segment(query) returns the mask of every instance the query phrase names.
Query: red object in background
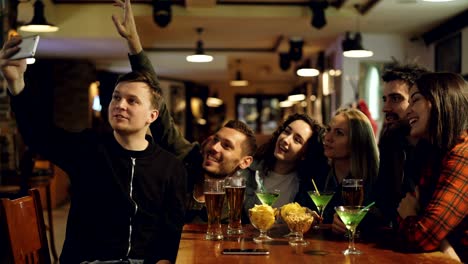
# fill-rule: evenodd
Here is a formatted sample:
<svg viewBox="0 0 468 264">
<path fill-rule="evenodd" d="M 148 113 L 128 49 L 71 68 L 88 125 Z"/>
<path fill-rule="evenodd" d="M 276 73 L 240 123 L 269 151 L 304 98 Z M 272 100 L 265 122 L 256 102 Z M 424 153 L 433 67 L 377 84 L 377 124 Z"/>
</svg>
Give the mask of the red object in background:
<svg viewBox="0 0 468 264">
<path fill-rule="evenodd" d="M 362 99 L 359 99 L 358 103 L 357 104 L 357 108 L 368 117 L 372 126 L 374 133 L 375 136 L 377 136 L 378 125 L 377 124 L 374 119 L 373 119 L 368 107 L 367 103 Z"/>
</svg>

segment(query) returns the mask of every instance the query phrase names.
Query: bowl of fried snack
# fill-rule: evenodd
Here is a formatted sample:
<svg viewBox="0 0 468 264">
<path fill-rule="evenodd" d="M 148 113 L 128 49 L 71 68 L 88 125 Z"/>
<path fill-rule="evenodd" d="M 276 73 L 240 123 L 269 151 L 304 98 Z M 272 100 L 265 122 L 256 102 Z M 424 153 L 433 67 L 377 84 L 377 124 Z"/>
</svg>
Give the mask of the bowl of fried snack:
<svg viewBox="0 0 468 264">
<path fill-rule="evenodd" d="M 267 235 L 267 231 L 272 227 L 275 222 L 276 217 L 277 213 L 277 209 L 265 204 L 260 205 L 254 205 L 254 207 L 249 210 L 249 216 L 251 223 L 254 227 L 260 231 L 260 235 L 253 240 L 258 243 L 272 240 L 272 238 Z"/>
<path fill-rule="evenodd" d="M 281 209 L 280 214 L 283 220 L 288 226 L 291 232 L 289 236 L 289 244 L 294 245 L 306 245 L 309 243 L 303 239 L 303 234 L 309 230 L 314 220 L 314 216 L 313 211 L 306 207 L 302 207 L 297 203 L 291 203 L 284 205 Z"/>
</svg>

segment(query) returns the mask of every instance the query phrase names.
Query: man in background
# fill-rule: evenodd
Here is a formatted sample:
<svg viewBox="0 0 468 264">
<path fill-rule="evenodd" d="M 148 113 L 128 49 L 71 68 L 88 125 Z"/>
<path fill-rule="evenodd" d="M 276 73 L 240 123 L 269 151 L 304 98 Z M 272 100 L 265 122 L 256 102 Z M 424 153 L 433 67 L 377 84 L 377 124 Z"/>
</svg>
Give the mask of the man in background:
<svg viewBox="0 0 468 264">
<path fill-rule="evenodd" d="M 252 162 L 257 146 L 254 132 L 243 122 L 236 120 L 229 121 L 220 129 L 201 144 L 195 142 L 191 143 L 186 140 L 177 128 L 163 100 L 160 106 L 158 119 L 150 125 L 150 130 L 156 142 L 162 147 L 175 155 L 184 162 L 188 175 L 188 191 L 189 199 L 187 207 L 192 210 L 188 211 L 186 221 L 192 221 L 195 216 L 206 217 L 201 209 L 204 201 L 203 184 L 205 177 L 222 178 L 235 174 L 238 170 L 247 168 Z M 129 47 L 129 59 L 133 70 L 149 72 L 157 82 L 157 76 L 152 64 L 143 49 L 138 35 L 130 5 L 119 0 L 116 0 L 114 4 L 124 9 L 124 16 L 122 21 L 113 15 L 114 23 L 120 35 L 126 40 Z"/>
<path fill-rule="evenodd" d="M 379 172 L 375 197 L 378 207 L 383 214 L 386 223 L 396 227 L 397 208 L 399 203 L 407 192 L 413 192 L 416 185 L 419 179 L 415 178 L 417 174 L 414 170 L 418 167 L 414 158 L 414 147 L 417 141 L 409 136 L 409 124 L 405 114 L 409 104 L 409 90 L 420 76 L 428 71 L 420 66 L 413 64 L 409 64 L 403 65 L 397 62 L 395 62 L 385 67 L 382 77 L 384 82 L 383 95 L 383 102 L 384 122 L 379 142 L 380 158 Z"/>
</svg>

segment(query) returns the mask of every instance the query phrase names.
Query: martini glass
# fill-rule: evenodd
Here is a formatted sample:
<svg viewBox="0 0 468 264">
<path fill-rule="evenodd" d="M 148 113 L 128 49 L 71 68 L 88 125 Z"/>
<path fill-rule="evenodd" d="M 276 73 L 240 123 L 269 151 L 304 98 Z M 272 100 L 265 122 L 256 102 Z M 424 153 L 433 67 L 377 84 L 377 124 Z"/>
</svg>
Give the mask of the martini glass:
<svg viewBox="0 0 468 264">
<path fill-rule="evenodd" d="M 280 194 L 279 190 L 276 190 L 272 192 L 260 192 L 262 191 L 256 192 L 257 199 L 258 198 L 262 203 L 262 204 L 271 206 L 275 203 L 278 198 Z"/>
<path fill-rule="evenodd" d="M 318 213 L 323 220 L 323 213 L 325 209 L 325 208 L 332 198 L 335 192 L 331 191 L 327 191 L 318 193 L 317 191 L 313 190 L 308 192 L 309 195 L 312 200 L 316 206 L 318 211 Z M 314 225 L 314 229 L 319 229 L 320 227 L 320 221 L 319 224 L 315 226 Z"/>
<path fill-rule="evenodd" d="M 358 255 L 364 253 L 355 248 L 354 239 L 356 228 L 367 213 L 369 209 L 362 206 L 336 206 L 335 210 L 342 221 L 350 232 L 348 248 L 342 252 L 345 255 Z"/>
<path fill-rule="evenodd" d="M 363 179 L 343 179 L 342 184 L 342 193 L 343 205 L 346 206 L 361 206 L 364 200 L 364 188 Z M 360 234 L 359 230 L 356 230 L 355 237 L 355 238 L 359 238 L 359 234 Z M 350 235 L 350 231 L 348 231 L 344 234 L 347 239 Z"/>
</svg>

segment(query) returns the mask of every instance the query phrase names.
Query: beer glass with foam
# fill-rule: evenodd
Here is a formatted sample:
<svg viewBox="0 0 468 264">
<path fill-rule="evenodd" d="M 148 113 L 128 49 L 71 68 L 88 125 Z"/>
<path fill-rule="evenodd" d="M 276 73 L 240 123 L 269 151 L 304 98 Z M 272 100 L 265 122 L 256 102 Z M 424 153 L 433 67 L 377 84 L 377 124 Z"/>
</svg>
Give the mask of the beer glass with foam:
<svg viewBox="0 0 468 264">
<path fill-rule="evenodd" d="M 243 234 L 243 231 L 241 221 L 241 217 L 245 190 L 246 186 L 246 182 L 245 178 L 241 175 L 235 175 L 231 177 L 227 177 L 225 181 L 225 186 L 226 198 L 228 202 L 229 216 L 229 221 L 227 231 L 227 235 L 232 235 Z"/>
<path fill-rule="evenodd" d="M 363 179 L 343 179 L 342 186 L 342 192 L 343 204 L 346 206 L 362 206 L 362 205 L 364 198 L 364 194 Z"/>
<path fill-rule="evenodd" d="M 205 237 L 206 240 L 223 240 L 223 234 L 221 226 L 221 218 L 224 200 L 225 194 L 225 179 L 215 179 L 211 178 L 209 179 L 205 179 L 204 186 L 204 193 L 207 213 L 208 215 L 208 224 L 207 231 Z"/>
</svg>

